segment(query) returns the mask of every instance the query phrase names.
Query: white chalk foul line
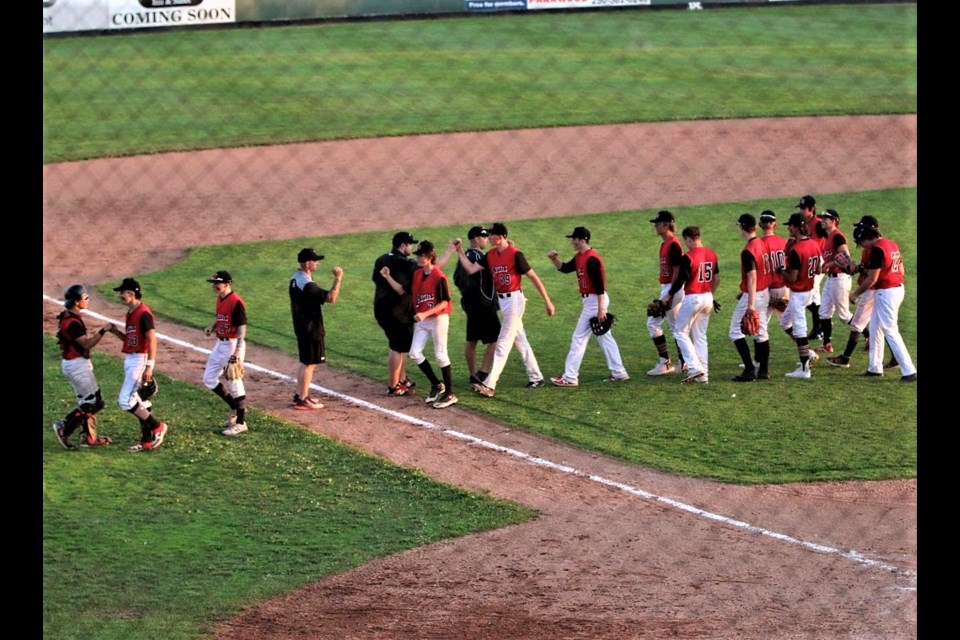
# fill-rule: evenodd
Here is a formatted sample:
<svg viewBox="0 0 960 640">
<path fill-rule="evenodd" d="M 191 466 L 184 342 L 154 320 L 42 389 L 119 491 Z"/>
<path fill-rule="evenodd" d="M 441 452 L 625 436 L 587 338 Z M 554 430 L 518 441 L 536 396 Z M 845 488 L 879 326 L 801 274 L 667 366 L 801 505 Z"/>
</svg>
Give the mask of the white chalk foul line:
<svg viewBox="0 0 960 640">
<path fill-rule="evenodd" d="M 869 558 L 854 550 L 843 550 L 830 546 L 806 541 L 698 508 L 676 500 L 658 495 L 633 486 L 582 471 L 570 466 L 560 464 L 514 449 L 496 444 L 471 435 L 441 426 L 313 383 L 311 389 L 351 404 L 384 414 L 404 422 L 439 432 L 471 444 L 520 459 L 532 464 L 589 480 L 641 498 L 720 523 L 801 547 L 819 553 L 835 555 L 862 565 L 914 578 L 918 573 Z M 158 339 L 166 341 L 185 349 L 208 355 L 212 351 L 157 332 Z M 245 361 L 244 367 L 287 382 L 295 382 L 295 378 Z M 87 315 L 106 322 L 121 323 L 95 312 L 84 310 Z M 63 302 L 44 294 L 43 299 L 62 306 Z"/>
</svg>

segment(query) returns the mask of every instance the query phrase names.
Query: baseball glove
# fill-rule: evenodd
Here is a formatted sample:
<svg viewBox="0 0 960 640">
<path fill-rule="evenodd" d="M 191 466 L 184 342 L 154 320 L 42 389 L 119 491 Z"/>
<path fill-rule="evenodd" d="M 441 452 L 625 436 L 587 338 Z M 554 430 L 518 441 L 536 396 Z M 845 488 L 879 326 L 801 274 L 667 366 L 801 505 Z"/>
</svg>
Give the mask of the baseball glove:
<svg viewBox="0 0 960 640">
<path fill-rule="evenodd" d="M 654 299 L 647 307 L 647 317 L 664 317 L 671 307 L 660 299 Z"/>
<path fill-rule="evenodd" d="M 231 356 L 229 361 L 225 368 L 224 373 L 227 380 L 238 380 L 244 378 L 244 369 L 242 361 L 238 360 L 235 356 Z"/>
<path fill-rule="evenodd" d="M 855 267 L 849 255 L 848 254 L 837 252 L 834 257 L 833 261 L 838 269 L 844 273 L 849 274 L 855 271 Z"/>
<path fill-rule="evenodd" d="M 158 392 L 158 386 L 155 378 L 149 381 L 142 383 L 137 390 L 137 394 L 142 401 L 145 401 L 154 397 Z"/>
<path fill-rule="evenodd" d="M 608 332 L 616 320 L 616 316 L 611 313 L 607 313 L 604 321 L 600 322 L 597 317 L 590 318 L 591 331 L 598 336 L 602 336 Z"/>
<path fill-rule="evenodd" d="M 785 311 L 787 307 L 789 302 L 789 298 L 772 298 L 769 302 L 769 307 L 781 313 Z"/>
<path fill-rule="evenodd" d="M 758 311 L 754 309 L 748 309 L 745 313 L 741 321 L 741 328 L 743 333 L 748 336 L 756 336 L 760 331 L 760 317 Z"/>
</svg>

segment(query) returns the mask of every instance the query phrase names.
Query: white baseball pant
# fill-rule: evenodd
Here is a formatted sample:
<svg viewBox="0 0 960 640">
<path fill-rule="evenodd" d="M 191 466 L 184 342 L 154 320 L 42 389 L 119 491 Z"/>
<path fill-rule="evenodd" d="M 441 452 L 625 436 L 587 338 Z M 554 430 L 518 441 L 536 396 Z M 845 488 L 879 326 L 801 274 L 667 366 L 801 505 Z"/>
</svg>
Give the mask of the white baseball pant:
<svg viewBox="0 0 960 640">
<path fill-rule="evenodd" d="M 843 322 L 849 322 L 852 316 L 849 307 L 849 296 L 852 284 L 850 274 L 839 274 L 834 277 L 827 276 L 823 287 L 819 312 L 820 319 L 831 319 L 835 312 Z"/>
<path fill-rule="evenodd" d="M 773 287 L 768 289 L 768 296 L 769 300 L 773 300 L 784 299 L 789 300 L 790 294 L 790 289 L 784 286 L 782 287 Z M 773 315 L 777 315 L 778 321 L 781 320 L 785 311 L 781 311 L 768 306 L 765 314 L 768 322 Z"/>
<path fill-rule="evenodd" d="M 801 337 L 805 338 L 807 335 L 806 307 L 811 303 L 811 299 L 813 295 L 813 290 L 801 292 L 791 291 L 788 305 L 780 320 L 780 326 L 786 331 L 790 331 L 792 336 L 796 339 Z"/>
<path fill-rule="evenodd" d="M 869 325 L 874 306 L 875 290 L 869 289 L 861 295 L 856 304 L 856 309 L 848 323 L 851 328 L 861 334 Z"/>
<path fill-rule="evenodd" d="M 436 362 L 442 368 L 451 365 L 447 350 L 450 314 L 445 313 L 429 317 L 422 321 L 415 323 L 409 355 L 410 359 L 416 364 L 421 364 L 426 358 L 423 353 L 428 338 L 432 338 Z"/>
<path fill-rule="evenodd" d="M 646 327 L 651 338 L 658 338 L 664 334 L 662 327 L 665 320 L 672 334 L 676 336 L 676 323 L 679 307 L 684 297 L 684 291 L 681 289 L 672 297 L 670 309 L 664 317 L 647 317 Z M 661 284 L 661 289 L 658 297 L 661 299 L 669 293 L 671 284 Z"/>
<path fill-rule="evenodd" d="M 498 295 L 501 314 L 501 330 L 499 334 L 494 354 L 493 364 L 484 382 L 485 386 L 495 389 L 499 378 L 505 366 L 512 346 L 516 348 L 523 362 L 528 378 L 532 382 L 544 379 L 535 356 L 525 334 L 522 320 L 526 302 L 522 291 L 514 291 L 509 294 Z"/>
<path fill-rule="evenodd" d="M 78 407 L 95 402 L 96 394 L 99 389 L 93 370 L 93 364 L 89 358 L 62 359 L 61 371 L 73 389 L 76 397 Z"/>
<path fill-rule="evenodd" d="M 573 334 L 569 351 L 565 361 L 565 370 L 563 376 L 567 381 L 578 382 L 579 371 L 592 331 L 590 319 L 598 315 L 598 300 L 597 295 L 591 293 L 582 298 L 582 310 Z M 613 376 L 619 378 L 626 377 L 627 373 L 623 365 L 618 345 L 613 336 L 611 330 L 601 336 L 595 336 L 606 360 L 608 368 Z M 604 299 L 604 311 L 609 307 L 609 294 L 605 294 Z"/>
<path fill-rule="evenodd" d="M 911 357 L 907 350 L 898 326 L 899 309 L 905 296 L 905 289 L 903 285 L 895 287 L 875 290 L 874 299 L 874 305 L 870 323 L 872 332 L 869 351 L 870 363 L 868 370 L 875 373 L 883 373 L 883 362 L 885 341 L 889 343 L 892 354 L 900 365 L 901 372 L 903 376 L 911 375 L 917 372 Z"/>
<path fill-rule="evenodd" d="M 142 401 L 137 393 L 146 365 L 147 357 L 147 353 L 131 353 L 125 355 L 124 362 L 124 380 L 119 394 L 118 401 L 119 406 L 123 411 L 127 411 L 137 406 Z"/>
<path fill-rule="evenodd" d="M 238 347 L 236 338 L 217 340 L 208 358 L 203 376 L 203 383 L 209 389 L 215 389 L 219 383 L 224 370 L 228 363 L 231 356 L 236 353 L 238 360 L 243 361 L 245 357 L 245 342 Z M 223 379 L 224 388 L 229 395 L 234 398 L 245 396 L 245 386 L 242 379 L 234 380 Z"/>
<path fill-rule="evenodd" d="M 755 308 L 758 312 L 760 320 L 760 330 L 758 334 L 752 337 L 755 342 L 764 342 L 769 339 L 768 328 L 768 317 L 767 311 L 769 303 L 769 293 L 767 289 L 756 292 L 755 299 Z M 747 309 L 748 303 L 748 295 L 744 292 L 740 297 L 734 310 L 732 316 L 728 334 L 731 341 L 735 341 L 741 338 L 750 337 L 743 334 L 741 323 Z"/>
<path fill-rule="evenodd" d="M 708 354 L 707 333 L 710 317 L 713 311 L 713 293 L 687 293 L 680 307 L 677 316 L 675 338 L 684 360 L 688 367 L 688 375 L 699 373 L 708 376 Z"/>
</svg>

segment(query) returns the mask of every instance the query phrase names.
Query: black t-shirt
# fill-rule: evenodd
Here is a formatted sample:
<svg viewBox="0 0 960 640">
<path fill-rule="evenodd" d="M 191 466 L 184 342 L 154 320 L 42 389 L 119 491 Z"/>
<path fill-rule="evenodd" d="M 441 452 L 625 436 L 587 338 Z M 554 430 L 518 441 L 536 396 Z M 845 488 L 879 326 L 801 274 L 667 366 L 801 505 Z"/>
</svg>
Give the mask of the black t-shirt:
<svg viewBox="0 0 960 640">
<path fill-rule="evenodd" d="M 389 267 L 391 277 L 401 285 L 408 297 L 411 289 L 411 280 L 413 272 L 417 265 L 411 260 L 397 252 L 392 251 L 381 256 L 376 260 L 373 270 L 372 279 L 376 286 L 374 301 L 374 306 L 386 309 L 392 308 L 401 303 L 401 298 L 379 272 L 385 266 Z"/>
<path fill-rule="evenodd" d="M 295 334 L 299 336 L 325 336 L 325 330 L 323 326 L 322 305 L 327 301 L 328 291 L 319 287 L 303 270 L 298 270 L 292 277 L 289 284 L 289 294 L 291 305 L 291 312 Z"/>
</svg>

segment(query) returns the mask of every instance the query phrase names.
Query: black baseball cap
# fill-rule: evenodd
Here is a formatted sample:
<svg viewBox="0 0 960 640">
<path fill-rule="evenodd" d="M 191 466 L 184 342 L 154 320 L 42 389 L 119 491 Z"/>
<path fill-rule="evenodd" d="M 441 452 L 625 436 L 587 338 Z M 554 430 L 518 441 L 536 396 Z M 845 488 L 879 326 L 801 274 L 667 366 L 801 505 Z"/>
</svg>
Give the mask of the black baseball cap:
<svg viewBox="0 0 960 640">
<path fill-rule="evenodd" d="M 120 285 L 112 290 L 116 292 L 125 291 L 132 291 L 137 293 L 141 292 L 141 287 L 140 283 L 136 280 L 132 278 L 124 278 Z"/>
<path fill-rule="evenodd" d="M 674 215 L 670 211 L 662 210 L 657 213 L 657 216 L 649 221 L 651 223 L 666 223 L 675 222 Z"/>
<path fill-rule="evenodd" d="M 815 207 L 816 201 L 813 196 L 809 195 L 805 195 L 800 198 L 799 203 L 794 207 L 797 208 L 809 209 Z"/>
<path fill-rule="evenodd" d="M 859 227 L 875 228 L 879 228 L 879 223 L 876 217 L 869 215 L 864 215 L 855 225 Z"/>
<path fill-rule="evenodd" d="M 803 214 L 799 213 L 792 213 L 787 222 L 787 226 L 799 227 L 807 230 L 807 221 Z"/>
<path fill-rule="evenodd" d="M 393 237 L 392 243 L 394 248 L 398 247 L 402 244 L 414 244 L 417 242 L 413 235 L 405 231 L 397 232 Z"/>
<path fill-rule="evenodd" d="M 880 233 L 877 228 L 869 227 L 862 227 L 860 234 L 860 242 L 870 240 L 876 239 L 880 237 Z"/>
<path fill-rule="evenodd" d="M 836 210 L 832 209 L 825 209 L 824 211 L 818 214 L 818 217 L 823 218 L 830 218 L 839 222 L 840 218 L 839 214 Z"/>
<path fill-rule="evenodd" d="M 490 235 L 507 236 L 508 234 L 507 227 L 502 223 L 494 223 L 489 229 L 488 231 Z"/>
<path fill-rule="evenodd" d="M 297 256 L 297 261 L 300 263 L 304 263 L 308 261 L 316 261 L 323 260 L 324 256 L 315 251 L 313 248 L 304 248 L 300 250 Z"/>
<path fill-rule="evenodd" d="M 751 214 L 745 213 L 740 215 L 736 223 L 742 228 L 749 229 L 754 229 L 757 224 L 756 218 Z"/>
<path fill-rule="evenodd" d="M 481 226 L 473 226 L 468 232 L 468 239 L 473 239 L 477 237 L 489 237 L 489 231 Z"/>
<path fill-rule="evenodd" d="M 429 241 L 425 240 L 420 242 L 417 249 L 413 253 L 419 256 L 423 255 L 430 256 L 436 256 L 436 252 L 434 244 Z"/>
<path fill-rule="evenodd" d="M 760 213 L 759 221 L 762 223 L 772 222 L 776 221 L 776 214 L 771 210 L 765 210 Z"/>
<path fill-rule="evenodd" d="M 232 278 L 228 271 L 218 271 L 209 278 L 207 280 L 208 283 L 232 283 Z"/>
<path fill-rule="evenodd" d="M 564 236 L 568 238 L 581 239 L 589 241 L 591 237 L 590 231 L 586 228 L 581 226 L 577 226 L 571 234 Z"/>
</svg>

